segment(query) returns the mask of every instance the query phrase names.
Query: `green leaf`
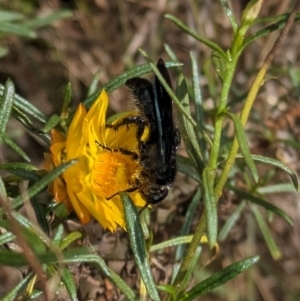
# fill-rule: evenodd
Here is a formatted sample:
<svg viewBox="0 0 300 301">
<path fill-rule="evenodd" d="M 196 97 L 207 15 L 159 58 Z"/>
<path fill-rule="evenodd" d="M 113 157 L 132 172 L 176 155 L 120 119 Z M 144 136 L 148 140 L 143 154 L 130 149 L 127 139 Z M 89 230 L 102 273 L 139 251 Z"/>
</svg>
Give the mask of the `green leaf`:
<svg viewBox="0 0 300 301">
<path fill-rule="evenodd" d="M 29 284 L 31 280 L 32 277 L 32 273 L 29 273 L 25 278 L 21 280 L 19 284 L 18 284 L 7 294 L 2 298 L 1 297 L 1 301 L 13 301 L 18 300 L 18 295 L 19 297 L 20 292 L 23 292 Z"/>
<path fill-rule="evenodd" d="M 184 236 L 190 233 L 192 224 L 194 220 L 195 215 L 197 211 L 197 208 L 201 200 L 202 194 L 202 188 L 198 188 L 192 199 L 186 212 L 184 221 L 181 228 L 180 233 L 179 232 L 180 237 Z M 186 249 L 184 245 L 179 245 L 176 250 L 175 257 L 175 261 L 178 262 L 183 258 L 185 249 Z"/>
<path fill-rule="evenodd" d="M 195 168 L 191 160 L 191 159 L 178 155 L 176 156 L 177 160 L 178 170 L 179 171 L 189 176 L 199 183 L 203 183 L 202 182 L 198 173 L 195 169 Z"/>
<path fill-rule="evenodd" d="M 202 252 L 202 247 L 200 246 L 199 245 L 196 249 L 190 264 L 189 268 L 185 274 L 183 279 L 181 283 L 178 291 L 181 292 L 185 291 L 188 286 L 189 288 L 189 285 L 192 279 L 192 275 L 195 271 L 199 269 L 199 267 L 196 267 L 197 263 L 199 262 L 199 258 Z"/>
<path fill-rule="evenodd" d="M 16 238 L 15 235 L 14 236 L 11 232 L 7 232 L 1 235 L 0 236 L 0 246 L 2 246 L 7 243 L 11 242 Z"/>
<path fill-rule="evenodd" d="M 295 192 L 295 186 L 289 183 L 279 183 L 281 184 L 276 184 L 263 187 L 261 187 L 257 188 L 257 192 L 261 194 L 269 194 L 287 192 Z M 299 188 L 298 191 L 299 193 Z"/>
<path fill-rule="evenodd" d="M 220 0 L 220 2 L 222 5 L 225 12 L 231 23 L 232 28 L 235 34 L 238 28 L 237 22 L 236 21 L 234 17 L 234 15 L 228 4 L 228 1 L 224 0 Z"/>
<path fill-rule="evenodd" d="M 194 96 L 195 108 L 195 120 L 202 130 L 204 130 L 204 120 L 203 103 L 201 91 L 200 86 L 200 80 L 198 64 L 192 52 L 190 52 L 190 57 L 192 65 L 192 69 L 193 77 L 192 79 Z"/>
<path fill-rule="evenodd" d="M 151 246 L 149 251 L 152 252 L 157 251 L 162 249 L 176 246 L 190 243 L 192 239 L 192 235 L 187 235 L 185 236 L 181 236 L 167 240 L 157 244 Z"/>
<path fill-rule="evenodd" d="M 23 98 L 17 94 L 15 94 L 14 97 L 14 106 L 15 106 L 23 112 L 29 114 L 27 115 L 31 116 L 44 123 L 46 122 L 46 118 L 44 114 L 40 111 L 33 105 Z M 5 89 L 3 85 L 0 84 L 0 96 L 3 96 L 4 90 Z"/>
<path fill-rule="evenodd" d="M 7 194 L 5 186 L 3 181 L 1 177 L 0 178 L 0 198 L 4 199 L 4 201 L 7 197 Z"/>
<path fill-rule="evenodd" d="M 251 208 L 256 220 L 259 227 L 264 238 L 271 255 L 274 260 L 279 260 L 282 256 L 282 255 L 275 241 L 269 228 L 261 214 L 256 205 L 252 205 Z"/>
<path fill-rule="evenodd" d="M 171 60 L 171 61 L 175 62 L 179 62 L 178 58 L 176 54 L 173 50 L 169 45 L 165 43 L 164 45 L 164 49 L 167 54 Z M 177 67 L 176 70 L 179 74 L 181 72 L 181 68 L 179 67 Z"/>
<path fill-rule="evenodd" d="M 99 89 L 94 93 L 89 96 L 83 103 L 87 108 L 89 108 L 97 98 L 103 89 L 104 89 L 109 93 L 113 92 L 116 89 L 122 85 L 129 79 L 136 77 L 152 72 L 151 64 L 147 63 L 145 64 L 139 65 L 132 68 L 119 75 L 109 82 L 102 87 L 104 88 Z M 166 65 L 167 68 L 181 66 L 183 65 L 181 63 L 173 62 L 167 62 Z"/>
<path fill-rule="evenodd" d="M 217 238 L 218 223 L 216 201 L 214 193 L 214 189 L 215 171 L 209 168 L 205 168 L 203 171 L 202 181 L 203 179 L 204 200 L 205 212 L 207 220 L 207 229 L 208 243 L 211 249 L 215 246 Z"/>
<path fill-rule="evenodd" d="M 0 13 L 0 18 L 1 22 L 7 22 L 21 20 L 25 18 L 25 16 L 23 14 L 9 11 L 10 10 L 2 10 L 1 8 Z"/>
<path fill-rule="evenodd" d="M 219 53 L 213 51 L 211 55 L 211 59 L 213 64 L 215 68 L 215 70 L 218 76 L 222 83 L 224 81 L 224 77 L 226 73 L 227 66 L 225 61 L 224 61 L 223 57 L 220 56 Z"/>
<path fill-rule="evenodd" d="M 2 99 L 0 99 L 0 140 L 3 133 L 4 134 L 5 133 L 8 121 L 11 114 L 12 109 L 13 105 L 14 97 L 15 90 L 13 82 L 9 79 L 7 79 L 4 89 Z"/>
<path fill-rule="evenodd" d="M 275 159 L 258 155 L 251 155 L 253 160 L 256 161 L 263 163 L 269 164 L 276 167 L 281 169 L 287 172 L 290 176 L 293 182 L 293 184 L 296 190 L 298 190 L 298 182 L 297 177 L 294 171 L 286 165 L 283 163 Z"/>
<path fill-rule="evenodd" d="M 12 163 L 0 164 L 0 170 L 3 170 L 19 176 L 27 179 L 35 181 L 39 179 L 41 177 L 33 172 L 34 171 L 38 170 L 37 169 L 36 167 L 30 164 L 18 162 L 16 163 Z"/>
<path fill-rule="evenodd" d="M 228 114 L 233 121 L 234 123 L 235 130 L 235 134 L 239 144 L 239 146 L 243 155 L 245 161 L 247 165 L 250 170 L 253 177 L 256 183 L 258 182 L 259 178 L 257 170 L 254 162 L 250 152 L 247 140 L 243 126 L 239 117 L 234 114 L 229 113 L 225 113 Z"/>
<path fill-rule="evenodd" d="M 259 256 L 253 256 L 240 261 L 236 263 L 230 265 L 218 272 L 214 273 L 214 274 L 197 285 L 190 290 L 180 296 L 177 301 L 192 301 L 209 292 L 213 289 L 220 286 L 230 280 L 234 278 L 241 273 L 249 268 L 259 260 Z"/>
<path fill-rule="evenodd" d="M 185 117 L 185 116 L 180 114 L 178 117 L 181 135 L 190 158 L 191 158 L 194 163 L 196 170 L 202 171 L 204 167 L 203 159 L 202 156 L 193 126 L 190 123 Z M 182 106 L 186 112 L 186 113 L 190 115 L 190 111 L 189 98 L 186 83 L 184 79 L 182 73 L 179 77 L 177 85 L 176 94 L 177 94 Z"/>
<path fill-rule="evenodd" d="M 72 301 L 78 301 L 77 294 L 77 290 L 74 277 L 73 275 L 68 268 L 63 268 L 63 270 L 59 272 L 62 274 L 61 279 Z"/>
<path fill-rule="evenodd" d="M 87 96 L 89 96 L 96 92 L 97 90 L 98 85 L 100 76 L 101 75 L 101 71 L 98 71 L 93 77 L 91 84 L 89 85 L 88 94 Z"/>
<path fill-rule="evenodd" d="M 44 189 L 51 182 L 61 174 L 68 168 L 73 165 L 77 163 L 77 160 L 72 160 L 70 161 L 65 163 L 59 166 L 52 170 L 52 171 L 42 178 L 28 189 L 27 194 L 28 198 L 30 198 L 36 195 Z M 10 202 L 11 209 L 14 209 L 23 204 L 23 196 L 19 196 L 14 199 Z M 0 208 L 0 217 L 4 213 L 2 208 Z"/>
<path fill-rule="evenodd" d="M 82 238 L 82 233 L 78 231 L 74 231 L 70 233 L 60 242 L 59 246 L 61 250 L 64 250 L 66 248 L 72 243 L 78 239 Z"/>
<path fill-rule="evenodd" d="M 53 242 L 57 245 L 59 245 L 61 243 L 64 233 L 64 227 L 62 223 L 57 226 L 59 227 L 57 227 L 53 238 Z"/>
<path fill-rule="evenodd" d="M 41 130 L 42 132 L 46 133 L 53 129 L 56 125 L 60 123 L 61 119 L 61 117 L 56 114 L 52 114 L 54 115 L 51 115 L 47 122 L 43 127 Z"/>
<path fill-rule="evenodd" d="M 66 86 L 65 89 L 64 94 L 64 98 L 63 102 L 62 111 L 63 112 L 68 108 L 71 102 L 72 98 L 72 89 L 70 81 Z"/>
<path fill-rule="evenodd" d="M 242 201 L 231 215 L 226 221 L 221 230 L 219 233 L 219 235 L 218 240 L 221 241 L 225 241 L 225 240 L 238 220 L 240 219 L 242 211 L 243 211 L 247 204 L 247 202 L 246 201 Z"/>
<path fill-rule="evenodd" d="M 289 14 L 285 14 L 287 15 L 279 16 L 278 17 L 283 19 L 279 20 L 276 24 L 272 24 L 258 31 L 254 34 L 250 36 L 245 39 L 242 46 L 239 51 L 240 52 L 242 52 L 246 46 L 247 46 L 251 43 L 259 38 L 269 35 L 271 32 L 282 29 L 285 25 L 289 16 Z M 299 21 L 300 20 L 300 16 L 299 13 L 295 19 L 295 21 Z M 258 18 L 256 21 L 260 21 Z M 265 20 L 268 21 L 268 20 L 269 19 Z"/>
<path fill-rule="evenodd" d="M 285 220 L 288 224 L 293 225 L 293 221 L 291 217 L 286 213 L 282 210 L 280 209 L 276 206 L 268 202 L 267 202 L 261 198 L 257 197 L 246 192 L 236 188 L 230 185 L 227 185 L 228 188 L 233 191 L 238 196 L 262 207 L 278 215 Z"/>
<path fill-rule="evenodd" d="M 24 151 L 14 142 L 5 134 L 3 132 L 2 137 L 3 141 L 13 150 L 18 154 L 25 160 L 28 162 L 30 162 L 30 159 Z"/>
<path fill-rule="evenodd" d="M 0 22 L 0 32 L 7 34 L 14 34 L 25 37 L 30 38 L 35 38 L 37 37 L 35 32 L 28 27 L 24 26 L 24 24 L 20 24 L 4 22 Z"/>
<path fill-rule="evenodd" d="M 128 232 L 130 243 L 133 253 L 135 259 L 136 265 L 139 270 L 144 283 L 146 287 L 151 300 L 160 300 L 151 272 L 151 270 L 146 249 L 145 241 L 139 219 L 138 213 L 132 201 L 128 195 L 124 193 L 120 193 L 124 206 L 124 211 L 126 224 L 126 228 Z"/>
<path fill-rule="evenodd" d="M 61 10 L 54 12 L 46 16 L 42 16 L 34 19 L 32 19 L 29 21 L 24 22 L 23 25 L 29 28 L 33 28 L 32 29 L 43 27 L 52 24 L 56 21 L 67 18 L 71 17 L 73 14 L 74 13 L 70 10 Z"/>
<path fill-rule="evenodd" d="M 38 198 L 39 197 L 32 197 L 30 200 L 31 203 L 33 208 L 39 225 L 43 231 L 49 235 L 50 233 L 50 229 L 49 220 L 47 214 L 46 205 L 41 203 Z"/>
<path fill-rule="evenodd" d="M 23 239 L 25 239 L 27 244 L 35 254 L 42 254 L 46 252 L 46 247 L 43 238 L 39 237 L 39 235 L 38 231 L 36 231 L 38 227 L 29 221 L 29 220 L 19 213 L 15 212 L 11 212 L 11 214 L 20 225 L 20 231 Z M 2 227 L 6 229 L 7 231 L 11 231 L 12 227 L 11 223 L 1 223 Z"/>
<path fill-rule="evenodd" d="M 79 248 L 81 249 L 76 249 L 65 251 L 61 253 L 61 257 L 57 258 L 57 254 L 52 252 L 48 252 L 44 254 L 38 254 L 36 255 L 39 261 L 43 264 L 57 264 L 55 263 L 63 264 L 84 263 L 82 262 L 90 263 L 100 270 L 104 277 L 106 277 L 116 285 L 127 298 L 129 300 L 134 301 L 136 300 L 134 292 L 130 288 L 120 277 L 107 266 L 105 262 L 102 258 L 98 256 L 93 254 L 89 254 L 87 250 L 83 248 Z M 0 249 L 0 264 L 4 264 L 14 266 L 23 266 L 27 265 L 26 260 L 22 254 L 13 252 L 12 251 Z"/>
<path fill-rule="evenodd" d="M 159 291 L 164 292 L 164 293 L 169 295 L 170 297 L 171 295 L 171 300 L 175 300 L 175 297 L 176 293 L 174 287 L 170 285 L 158 285 L 157 287 Z"/>
<path fill-rule="evenodd" d="M 188 34 L 211 49 L 216 51 L 226 60 L 227 60 L 227 56 L 219 45 L 215 43 L 210 40 L 198 35 L 197 33 L 193 31 L 186 25 L 179 20 L 179 19 L 172 15 L 168 14 L 166 14 L 165 17 L 166 18 L 170 20 L 182 30 Z"/>
</svg>

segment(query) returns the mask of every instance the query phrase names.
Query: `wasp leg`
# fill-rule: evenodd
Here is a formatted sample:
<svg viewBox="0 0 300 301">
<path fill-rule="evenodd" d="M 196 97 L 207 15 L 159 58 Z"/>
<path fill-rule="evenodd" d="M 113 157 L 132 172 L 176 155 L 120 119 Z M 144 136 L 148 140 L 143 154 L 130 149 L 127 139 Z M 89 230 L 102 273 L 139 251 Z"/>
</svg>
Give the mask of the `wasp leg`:
<svg viewBox="0 0 300 301">
<path fill-rule="evenodd" d="M 125 192 L 128 193 L 133 192 L 138 189 L 139 189 L 141 184 L 140 184 L 138 180 L 137 179 L 138 184 L 137 185 L 122 191 L 120 191 L 108 197 L 106 197 L 106 200 L 110 200 L 111 199 L 117 195 L 121 192 Z"/>
<path fill-rule="evenodd" d="M 136 136 L 139 140 L 142 136 L 147 122 L 146 121 L 142 116 L 129 116 L 124 118 L 118 122 L 114 124 L 110 124 L 106 125 L 107 128 L 111 128 L 115 130 L 116 131 L 121 127 L 126 125 L 129 131 L 129 125 L 134 124 L 136 124 L 138 129 L 136 135 Z"/>
<path fill-rule="evenodd" d="M 101 144 L 97 141 L 95 141 L 99 146 L 100 147 L 111 152 L 119 152 L 125 155 L 131 156 L 133 160 L 137 160 L 139 155 L 134 152 L 124 148 L 110 148 Z"/>
</svg>

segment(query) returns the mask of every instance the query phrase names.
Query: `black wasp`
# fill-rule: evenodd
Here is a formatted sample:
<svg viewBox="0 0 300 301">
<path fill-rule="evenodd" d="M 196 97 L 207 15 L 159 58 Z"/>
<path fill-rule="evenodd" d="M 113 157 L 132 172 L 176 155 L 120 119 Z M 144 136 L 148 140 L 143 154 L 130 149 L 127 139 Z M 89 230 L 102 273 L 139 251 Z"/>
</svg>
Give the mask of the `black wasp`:
<svg viewBox="0 0 300 301">
<path fill-rule="evenodd" d="M 177 170 L 176 156 L 176 152 L 181 140 L 179 131 L 174 123 L 171 97 L 169 95 L 157 77 L 158 76 L 154 76 L 153 83 L 143 78 L 132 78 L 125 83 L 132 91 L 139 114 L 136 116 L 125 117 L 115 128 L 125 124 L 136 123 L 138 126 L 137 137 L 139 144 L 140 156 L 139 160 L 142 167 L 141 175 L 136 187 L 134 187 L 129 191 L 139 189 L 148 204 L 157 204 L 167 196 L 170 185 L 174 182 Z M 161 74 L 170 87 L 172 87 L 170 76 L 163 60 L 159 59 L 156 65 Z M 149 126 L 149 134 L 146 140 L 141 140 L 146 126 Z"/>
</svg>

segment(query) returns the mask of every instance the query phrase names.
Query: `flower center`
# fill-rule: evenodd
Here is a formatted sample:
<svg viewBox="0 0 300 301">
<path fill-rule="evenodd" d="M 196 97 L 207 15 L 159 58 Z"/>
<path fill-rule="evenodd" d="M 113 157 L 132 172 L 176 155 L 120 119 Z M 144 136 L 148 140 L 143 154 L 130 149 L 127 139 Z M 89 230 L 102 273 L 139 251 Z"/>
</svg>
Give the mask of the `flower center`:
<svg viewBox="0 0 300 301">
<path fill-rule="evenodd" d="M 131 155 L 125 154 L 120 151 L 116 151 L 104 150 L 103 152 L 99 153 L 92 170 L 92 187 L 96 194 L 104 196 L 108 199 L 114 196 L 119 192 L 128 190 L 133 188 L 137 186 L 138 178 L 140 171 L 140 166 L 137 160 L 134 160 Z"/>
</svg>

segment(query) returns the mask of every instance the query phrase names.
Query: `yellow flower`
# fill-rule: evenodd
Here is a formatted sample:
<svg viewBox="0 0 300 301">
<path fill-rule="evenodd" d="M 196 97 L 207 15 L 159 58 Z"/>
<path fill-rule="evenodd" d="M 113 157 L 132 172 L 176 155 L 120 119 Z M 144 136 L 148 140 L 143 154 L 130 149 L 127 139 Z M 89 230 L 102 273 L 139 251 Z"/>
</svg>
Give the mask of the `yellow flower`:
<svg viewBox="0 0 300 301">
<path fill-rule="evenodd" d="M 141 169 L 137 156 L 139 155 L 138 142 L 136 136 L 137 124 L 124 125 L 115 130 L 106 126 L 106 113 L 108 105 L 108 97 L 104 89 L 88 112 L 81 103 L 78 108 L 71 123 L 66 137 L 57 130 L 52 130 L 50 151 L 51 155 L 46 154 L 45 169 L 49 171 L 64 162 L 74 159 L 78 159 L 78 163 L 71 167 L 52 183 L 50 189 L 56 202 L 64 202 L 69 210 L 74 209 L 81 222 L 84 224 L 90 221 L 92 215 L 103 227 L 115 232 L 117 226 L 125 227 L 122 201 L 117 192 L 127 191 L 137 186 Z M 129 193 L 136 206 L 143 207 L 146 203 L 137 189 L 136 190 Z"/>
</svg>

